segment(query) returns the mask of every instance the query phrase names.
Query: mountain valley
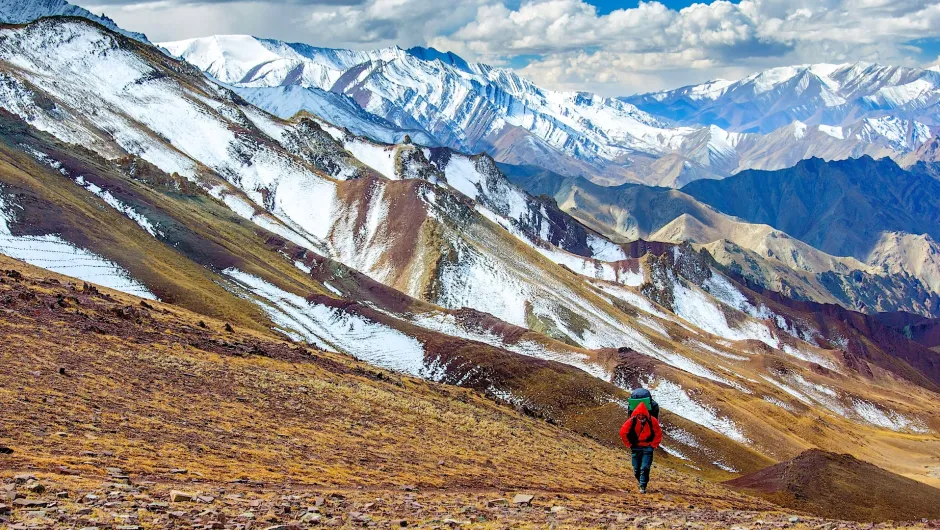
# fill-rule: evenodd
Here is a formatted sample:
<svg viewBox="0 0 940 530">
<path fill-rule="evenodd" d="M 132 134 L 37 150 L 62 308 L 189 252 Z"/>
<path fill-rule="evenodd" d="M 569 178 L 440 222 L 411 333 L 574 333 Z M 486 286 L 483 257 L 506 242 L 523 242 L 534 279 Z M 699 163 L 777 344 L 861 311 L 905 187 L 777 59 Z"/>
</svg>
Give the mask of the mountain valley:
<svg viewBox="0 0 940 530">
<path fill-rule="evenodd" d="M 794 120 L 766 132 L 751 119 L 707 126 L 640 100 L 547 91 L 513 73 L 429 49 L 334 50 L 248 37 L 214 37 L 157 45 L 74 6 L 50 1 L 27 12 L 0 5 L 0 123 L 0 299 L 4 371 L 0 402 L 11 419 L 0 424 L 0 481 L 0 523 L 26 529 L 31 518 L 51 527 L 133 524 L 255 528 L 282 525 L 473 527 L 747 526 L 832 527 L 838 523 L 806 515 L 881 522 L 935 517 L 896 502 L 842 515 L 761 487 L 777 480 L 782 464 L 816 458 L 815 450 L 852 455 L 825 458 L 835 474 L 921 485 L 926 499 L 940 486 L 940 356 L 934 331 L 940 308 L 934 168 L 930 93 L 906 102 L 907 117 L 844 112 L 842 139 L 825 132 L 826 120 L 780 111 Z M 664 435 L 650 497 L 637 497 L 617 432 L 625 418 L 631 389 L 648 386 L 663 409 Z M 861 69 L 891 86 L 932 81 L 930 74 Z M 172 501 L 171 489 L 191 493 L 189 501 Z"/>
</svg>

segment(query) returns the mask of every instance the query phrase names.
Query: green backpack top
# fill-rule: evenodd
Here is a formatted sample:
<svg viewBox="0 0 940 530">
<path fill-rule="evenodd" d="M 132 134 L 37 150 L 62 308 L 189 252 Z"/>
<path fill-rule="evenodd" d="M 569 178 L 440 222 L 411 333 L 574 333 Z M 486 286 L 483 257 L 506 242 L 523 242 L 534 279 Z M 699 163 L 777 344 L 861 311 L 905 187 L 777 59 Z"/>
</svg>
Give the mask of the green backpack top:
<svg viewBox="0 0 940 530">
<path fill-rule="evenodd" d="M 647 409 L 647 411 L 651 413 L 652 409 L 651 398 L 629 398 L 628 402 L 629 404 L 629 409 L 631 412 L 635 410 L 640 403 L 644 403 Z"/>
</svg>

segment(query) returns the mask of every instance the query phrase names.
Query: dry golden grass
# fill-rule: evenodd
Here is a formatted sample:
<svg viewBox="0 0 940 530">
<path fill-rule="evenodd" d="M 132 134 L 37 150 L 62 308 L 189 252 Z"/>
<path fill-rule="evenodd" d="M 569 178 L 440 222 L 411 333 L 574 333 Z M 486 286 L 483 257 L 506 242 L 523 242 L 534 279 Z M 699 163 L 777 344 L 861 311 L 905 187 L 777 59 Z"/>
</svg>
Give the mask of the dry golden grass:
<svg viewBox="0 0 940 530">
<path fill-rule="evenodd" d="M 3 410 L 2 437 L 15 454 L 4 459 L 4 467 L 52 469 L 60 465 L 89 472 L 83 452 L 113 451 L 123 467 L 136 473 L 159 474 L 183 466 L 215 480 L 285 481 L 324 486 L 393 486 L 412 484 L 444 488 L 528 488 L 565 491 L 618 491 L 630 489 L 628 463 L 623 453 L 490 401 L 470 391 L 374 370 L 346 356 L 306 350 L 271 336 L 239 328 L 234 334 L 223 332 L 224 323 L 158 303 L 137 320 L 117 318 L 111 310 L 128 305 L 139 308 L 134 298 L 110 292 L 113 302 L 56 285 L 6 279 L 0 286 L 0 297 L 26 290 L 37 295 L 36 299 L 5 304 L 0 342 L 0 401 Z M 665 489 L 686 489 L 695 479 L 673 473 L 658 478 Z M 60 294 L 77 297 L 82 303 L 51 309 L 46 304 Z M 256 345 L 268 355 L 226 353 Z M 712 495 L 727 495 L 720 487 L 696 486 L 695 490 Z M 0 266 L 26 271 L 32 268 L 1 258 Z M 91 326 L 105 327 L 106 333 L 88 331 Z M 237 347 L 218 346 L 218 340 Z"/>
<path fill-rule="evenodd" d="M 50 500 L 49 492 L 63 492 L 53 510 L 13 509 L 11 522 L 36 522 L 55 527 L 120 524 L 128 510 L 139 528 L 164 528 L 171 524 L 192 526 L 214 516 L 237 528 L 240 514 L 253 509 L 262 528 L 278 522 L 295 522 L 316 497 L 328 497 L 319 514 L 340 526 L 359 526 L 356 513 L 365 513 L 382 528 L 403 517 L 418 527 L 453 526 L 453 520 L 474 528 L 600 528 L 688 523 L 697 528 L 721 528 L 763 520 L 785 524 L 789 516 L 767 503 L 657 465 L 651 495 L 636 496 L 626 453 L 492 402 L 469 390 L 436 384 L 370 368 L 349 357 L 306 349 L 269 334 L 240 328 L 227 333 L 224 323 L 162 303 L 147 303 L 103 288 L 101 293 L 68 285 L 68 279 L 0 256 L 0 269 L 22 271 L 22 278 L 0 273 L 0 438 L 14 453 L 0 456 L 0 481 L 9 484 L 14 473 L 31 472 L 47 487 L 47 494 L 25 493 L 26 500 Z M 148 509 L 149 502 L 168 500 L 170 488 L 210 496 L 203 507 L 172 503 L 168 509 Z M 119 467 L 132 477 L 133 490 L 115 490 L 106 467 Z M 491 503 L 523 491 L 536 494 L 532 507 Z M 824 522 L 807 519 L 795 528 L 815 527 Z M 171 473 L 176 467 L 189 470 L 185 476 Z M 89 492 L 99 496 L 98 502 L 83 498 Z"/>
</svg>

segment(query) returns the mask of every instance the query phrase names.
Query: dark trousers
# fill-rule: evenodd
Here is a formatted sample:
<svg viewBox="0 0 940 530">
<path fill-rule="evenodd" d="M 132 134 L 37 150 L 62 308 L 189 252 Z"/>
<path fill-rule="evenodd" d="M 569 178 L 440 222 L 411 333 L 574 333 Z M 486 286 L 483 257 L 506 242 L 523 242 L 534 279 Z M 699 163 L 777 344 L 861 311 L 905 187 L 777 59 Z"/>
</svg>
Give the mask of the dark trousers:
<svg viewBox="0 0 940 530">
<path fill-rule="evenodd" d="M 640 488 L 645 489 L 649 481 L 651 467 L 653 462 L 654 450 L 652 447 L 637 447 L 632 449 L 632 463 L 634 470 L 635 476 L 639 484 Z"/>
</svg>

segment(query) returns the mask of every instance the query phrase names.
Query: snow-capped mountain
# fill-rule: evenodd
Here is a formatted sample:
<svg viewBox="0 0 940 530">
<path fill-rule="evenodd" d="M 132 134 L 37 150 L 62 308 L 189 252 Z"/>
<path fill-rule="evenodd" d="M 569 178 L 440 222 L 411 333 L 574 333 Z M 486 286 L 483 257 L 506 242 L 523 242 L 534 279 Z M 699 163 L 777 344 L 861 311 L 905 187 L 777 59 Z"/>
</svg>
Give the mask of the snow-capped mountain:
<svg viewBox="0 0 940 530">
<path fill-rule="evenodd" d="M 144 34 L 125 30 L 121 28 L 111 19 L 104 15 L 95 15 L 86 9 L 72 4 L 64 0 L 0 0 L 0 23 L 13 24 L 23 24 L 42 17 L 55 16 L 68 16 L 85 18 L 98 23 L 110 29 L 140 41 L 149 42 Z"/>
<path fill-rule="evenodd" d="M 465 61 L 455 56 L 421 48 L 406 50 L 394 48 L 362 52 L 321 48 L 244 36 L 216 36 L 206 38 L 160 44 L 171 53 L 187 60 L 223 82 L 254 88 L 292 85 L 343 93 L 352 97 L 365 109 L 407 129 L 422 129 L 445 145 L 473 153 L 491 149 L 514 131 L 524 131 L 540 144 L 590 163 L 614 160 L 633 152 L 661 153 L 676 147 L 685 130 L 664 129 L 659 122 L 631 105 L 585 93 L 563 93 L 544 90 L 511 71 Z"/>
<path fill-rule="evenodd" d="M 366 111 L 347 95 L 311 87 L 305 88 L 298 85 L 287 85 L 274 88 L 264 87 L 257 88 L 227 85 L 234 91 L 249 102 L 278 116 L 290 117 L 302 112 L 308 112 L 331 123 L 339 124 L 355 134 L 386 143 L 402 143 L 406 137 L 417 143 L 427 146 L 437 146 L 437 141 L 421 129 L 404 129 L 375 114 Z"/>
<path fill-rule="evenodd" d="M 417 143 L 430 142 L 466 152 L 488 152 L 499 162 L 548 168 L 566 175 L 583 176 L 600 183 L 617 184 L 627 180 L 675 187 L 700 178 L 721 178 L 748 168 L 779 169 L 813 156 L 834 159 L 862 156 L 897 156 L 915 149 L 930 135 L 931 120 L 924 122 L 891 115 L 846 119 L 835 125 L 784 121 L 766 134 L 731 132 L 713 124 L 670 125 L 672 116 L 661 120 L 629 103 L 581 92 L 566 93 L 546 90 L 508 70 L 468 62 L 453 54 L 425 48 L 356 51 L 320 48 L 246 36 L 216 36 L 162 44 L 169 52 L 193 64 L 261 107 L 286 119 L 301 110 L 330 117 L 355 132 L 384 140 L 401 136 L 403 132 L 377 127 L 345 110 L 340 114 L 329 109 L 334 100 L 325 93 L 347 94 L 352 100 L 335 101 L 344 109 L 353 101 L 370 114 L 409 133 Z M 704 88 L 688 89 L 698 97 L 719 97 L 731 84 L 714 83 Z M 766 92 L 785 75 L 781 72 L 762 76 L 754 83 Z M 812 90 L 805 89 L 800 97 L 808 98 Z M 826 102 L 836 101 L 826 94 Z"/>
<path fill-rule="evenodd" d="M 359 51 L 321 48 L 244 36 L 218 36 L 163 44 L 168 53 L 183 57 L 254 104 L 285 118 L 304 110 L 358 134 L 393 144 L 408 138 L 421 145 L 446 146 L 466 153 L 487 152 L 499 162 L 543 167 L 570 176 L 582 176 L 606 185 L 630 181 L 677 187 L 701 178 L 722 178 L 746 169 L 781 169 L 807 158 L 840 159 L 865 155 L 898 158 L 918 148 L 934 130 L 938 72 L 871 65 L 817 65 L 769 70 L 737 82 L 717 81 L 683 89 L 617 100 L 580 92 L 563 93 L 542 89 L 511 71 L 466 61 L 451 53 L 424 48 Z M 21 23 L 43 16 L 81 16 L 146 43 L 146 36 L 118 28 L 111 20 L 60 0 L 0 1 L 0 20 Z M 734 119 L 721 118 L 717 108 L 724 106 Z M 766 125 L 748 125 L 758 114 Z"/>
<path fill-rule="evenodd" d="M 919 121 L 887 116 L 867 118 L 842 126 L 811 125 L 797 120 L 766 134 L 730 132 L 713 125 L 698 130 L 687 138 L 676 151 L 663 156 L 653 164 L 659 172 L 649 178 L 646 183 L 679 188 L 693 180 L 723 178 L 748 169 L 778 170 L 791 167 L 802 160 L 817 158 L 828 160 L 842 160 L 864 156 L 901 158 L 916 150 L 930 138 L 930 128 Z"/>
<path fill-rule="evenodd" d="M 863 118 L 878 118 L 886 115 L 914 119 L 923 127 L 940 125 L 940 74 L 936 70 L 900 67 L 859 62 L 850 64 L 817 64 L 776 68 L 757 73 L 737 81 L 717 80 L 702 84 L 621 98 L 656 116 L 687 125 L 716 125 L 732 131 L 768 133 L 796 121 L 814 125 L 838 127 L 854 123 Z"/>
</svg>

